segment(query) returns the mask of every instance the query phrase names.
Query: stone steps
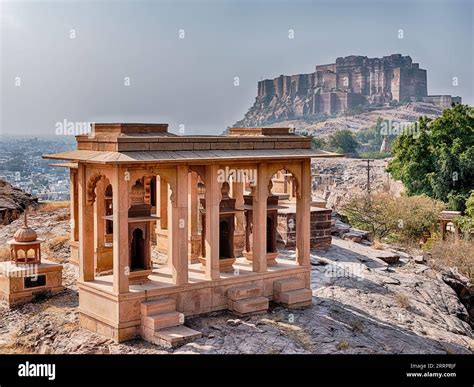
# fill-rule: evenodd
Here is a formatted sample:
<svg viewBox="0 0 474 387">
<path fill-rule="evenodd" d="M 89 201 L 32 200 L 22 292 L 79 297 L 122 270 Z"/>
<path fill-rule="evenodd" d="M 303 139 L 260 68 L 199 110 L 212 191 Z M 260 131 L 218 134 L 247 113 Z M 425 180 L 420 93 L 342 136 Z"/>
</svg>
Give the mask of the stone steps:
<svg viewBox="0 0 474 387">
<path fill-rule="evenodd" d="M 176 303 L 174 299 L 168 298 L 157 300 L 142 302 L 140 306 L 141 316 L 141 334 L 143 339 L 151 343 L 169 348 L 182 345 L 197 338 L 201 337 L 201 333 L 183 325 L 185 319 L 183 313 L 176 311 Z"/>
<path fill-rule="evenodd" d="M 265 297 L 252 297 L 252 298 L 235 301 L 230 300 L 230 308 L 234 314 L 240 316 L 244 316 L 252 314 L 263 313 L 267 311 L 269 307 L 269 300 Z"/>
<path fill-rule="evenodd" d="M 227 293 L 227 297 L 231 300 L 236 301 L 260 296 L 262 294 L 262 290 L 258 287 L 256 285 L 250 284 L 252 285 L 248 285 L 240 286 L 228 289 Z"/>
<path fill-rule="evenodd" d="M 140 306 L 141 308 L 141 314 L 146 316 L 150 316 L 155 314 L 162 313 L 171 312 L 176 310 L 176 301 L 171 298 L 164 298 L 164 299 L 142 302 Z"/>
<path fill-rule="evenodd" d="M 278 292 L 278 293 L 290 291 L 299 289 L 303 289 L 305 288 L 305 284 L 303 280 L 299 278 L 287 278 L 289 279 L 278 280 L 273 283 L 274 292 Z"/>
<path fill-rule="evenodd" d="M 228 301 L 228 309 L 233 313 L 239 316 L 242 316 L 266 312 L 269 306 L 269 300 L 265 297 L 262 296 L 262 289 L 255 285 L 251 284 L 252 285 L 244 285 L 228 289 L 227 293 Z"/>
<path fill-rule="evenodd" d="M 142 316 L 142 325 L 150 329 L 157 330 L 166 328 L 180 325 L 184 323 L 184 315 L 181 313 L 175 311 L 171 312 L 162 313 L 150 316 Z"/>
<path fill-rule="evenodd" d="M 166 328 L 158 331 L 152 331 L 145 328 L 142 333 L 143 338 L 147 341 L 153 344 L 161 346 L 167 348 L 172 348 L 180 346 L 190 342 L 201 337 L 202 336 L 201 332 L 192 329 L 183 325 L 178 326 Z"/>
<path fill-rule="evenodd" d="M 155 332 L 155 336 L 162 342 L 166 343 L 170 345 L 170 347 L 174 347 L 179 345 L 183 345 L 202 336 L 201 332 L 192 329 L 183 325 L 167 328 Z M 166 347 L 166 344 L 161 344 Z"/>
<path fill-rule="evenodd" d="M 310 306 L 312 303 L 312 291 L 305 288 L 305 284 L 303 280 L 298 278 L 288 278 L 290 279 L 276 280 L 273 285 L 274 288 L 273 301 L 282 305 L 287 308 L 294 309 Z"/>
</svg>

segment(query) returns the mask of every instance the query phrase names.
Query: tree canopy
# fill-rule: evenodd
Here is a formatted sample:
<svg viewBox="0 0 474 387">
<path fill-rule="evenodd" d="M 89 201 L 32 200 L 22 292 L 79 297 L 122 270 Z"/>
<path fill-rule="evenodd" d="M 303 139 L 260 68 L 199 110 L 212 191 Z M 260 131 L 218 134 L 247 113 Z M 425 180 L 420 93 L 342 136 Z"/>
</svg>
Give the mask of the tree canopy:
<svg viewBox="0 0 474 387">
<path fill-rule="evenodd" d="M 408 195 L 418 195 L 425 194 L 449 204 L 450 208 L 461 211 L 465 209 L 465 203 L 474 187 L 474 109 L 467 105 L 458 104 L 449 109 L 445 109 L 442 115 L 433 120 L 423 117 L 419 118 L 417 131 L 410 133 L 404 133 L 397 137 L 393 144 L 392 153 L 394 157 L 387 169 L 395 179 L 401 180 L 405 185 Z"/>
<path fill-rule="evenodd" d="M 347 130 L 339 130 L 331 135 L 328 139 L 328 145 L 330 149 L 341 153 L 355 153 L 358 145 L 358 143 L 354 135 L 351 131 Z"/>
</svg>

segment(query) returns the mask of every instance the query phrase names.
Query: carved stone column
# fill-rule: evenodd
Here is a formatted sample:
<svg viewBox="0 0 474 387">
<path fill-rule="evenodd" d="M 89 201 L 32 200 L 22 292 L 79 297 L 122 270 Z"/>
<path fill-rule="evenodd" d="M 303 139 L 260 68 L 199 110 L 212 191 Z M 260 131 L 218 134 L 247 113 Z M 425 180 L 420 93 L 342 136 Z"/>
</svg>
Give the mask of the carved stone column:
<svg viewBox="0 0 474 387">
<path fill-rule="evenodd" d="M 201 237 L 198 230 L 198 217 L 199 213 L 198 200 L 198 175 L 195 171 L 188 172 L 188 180 L 189 190 L 188 194 L 189 224 L 189 250 L 188 248 L 189 262 L 191 263 L 195 263 L 199 262 L 199 257 L 201 253 Z"/>
<path fill-rule="evenodd" d="M 235 219 L 234 246 L 234 253 L 235 257 L 241 257 L 243 252 L 245 248 L 246 241 L 245 218 L 244 211 L 237 211 L 235 214 Z M 244 205 L 244 182 L 233 182 L 232 192 L 232 196 L 236 201 L 235 205 L 237 209 L 243 209 Z"/>
<path fill-rule="evenodd" d="M 267 261 L 266 257 L 267 253 L 266 249 L 267 243 L 266 237 L 267 209 L 268 188 L 267 173 L 267 163 L 261 163 L 258 165 L 257 182 L 255 187 L 253 190 L 253 212 L 252 231 L 253 241 L 252 246 L 253 256 L 252 263 L 254 272 L 267 272 Z"/>
<path fill-rule="evenodd" d="M 219 184 L 217 179 L 218 175 L 218 165 L 212 164 L 206 166 L 205 198 L 206 202 L 205 225 L 205 248 L 206 258 L 205 275 L 206 279 L 212 280 L 220 278 L 219 255 L 219 213 L 220 193 Z"/>
<path fill-rule="evenodd" d="M 95 268 L 99 268 L 101 265 L 101 257 L 105 244 L 105 204 L 104 200 L 105 194 L 105 178 L 103 178 L 97 182 L 96 189 L 96 199 L 94 203 L 94 252 Z"/>
<path fill-rule="evenodd" d="M 94 223 L 93 198 L 89 197 L 87 175 L 87 168 L 84 164 L 79 164 L 78 169 L 79 197 L 79 279 L 82 281 L 90 281 L 94 280 L 94 241 L 92 237 L 94 230 Z"/>
<path fill-rule="evenodd" d="M 168 222 L 169 198 L 170 194 L 169 192 L 167 178 L 160 176 L 157 180 L 157 201 L 157 215 L 161 218 L 157 223 L 156 232 L 157 244 L 157 248 L 160 253 L 164 254 L 168 254 Z"/>
<path fill-rule="evenodd" d="M 78 201 L 78 170 L 74 168 L 70 168 L 70 199 L 71 233 L 71 241 L 79 241 L 79 216 L 78 212 L 79 208 Z"/>
<path fill-rule="evenodd" d="M 170 253 L 171 261 L 170 259 L 173 279 L 173 283 L 177 285 L 188 284 L 188 167 L 185 165 L 179 165 L 176 170 L 176 182 L 171 202 L 171 232 L 169 235 L 171 252 Z"/>
<path fill-rule="evenodd" d="M 70 168 L 70 231 L 71 229 L 70 238 L 70 250 L 71 254 L 70 258 L 71 262 L 78 265 L 79 263 L 79 233 L 80 229 L 79 222 L 79 203 L 78 180 L 78 168 Z"/>
<path fill-rule="evenodd" d="M 129 262 L 130 248 L 129 244 L 128 229 L 129 189 L 128 190 L 129 181 L 125 180 L 126 167 L 116 166 L 114 170 L 112 185 L 113 191 L 113 226 L 114 230 L 113 235 L 113 290 L 115 294 L 125 293 L 129 291 L 129 275 L 130 271 Z"/>
<path fill-rule="evenodd" d="M 299 265 L 304 266 L 310 266 L 310 227 L 311 205 L 311 163 L 310 158 L 301 162 L 301 172 L 300 191 L 296 199 L 296 254 Z"/>
</svg>

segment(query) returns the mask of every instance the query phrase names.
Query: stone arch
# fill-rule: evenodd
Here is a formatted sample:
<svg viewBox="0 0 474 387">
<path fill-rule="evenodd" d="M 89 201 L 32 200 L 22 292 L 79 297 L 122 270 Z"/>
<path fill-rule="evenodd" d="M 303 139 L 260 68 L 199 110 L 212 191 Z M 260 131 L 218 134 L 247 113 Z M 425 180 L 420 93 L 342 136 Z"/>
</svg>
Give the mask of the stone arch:
<svg viewBox="0 0 474 387">
<path fill-rule="evenodd" d="M 110 180 L 109 176 L 105 173 L 101 171 L 97 171 L 93 173 L 92 173 L 87 182 L 87 202 L 90 206 L 91 205 L 95 202 L 96 198 L 96 188 L 98 183 L 103 179 L 104 179 L 104 183 L 107 188 L 107 181 L 109 185 L 111 180 Z"/>
<path fill-rule="evenodd" d="M 297 198 L 301 198 L 300 186 L 301 188 L 301 165 L 293 163 L 285 164 L 287 163 L 272 163 L 268 164 L 267 171 L 267 175 L 265 181 L 269 184 L 276 173 L 281 170 L 285 170 L 289 171 L 292 175 L 294 179 L 296 194 Z"/>
<path fill-rule="evenodd" d="M 189 168 L 189 172 L 196 172 L 200 178 L 203 183 L 205 184 L 206 178 L 206 171 L 205 166 L 199 165 L 191 165 L 187 168 Z"/>
<path fill-rule="evenodd" d="M 174 203 L 176 190 L 177 186 L 176 176 L 177 172 L 176 168 L 150 168 L 147 173 L 143 177 L 147 176 L 158 175 L 163 178 L 165 178 L 167 182 L 169 185 L 171 192 L 170 199 L 172 203 Z"/>
</svg>

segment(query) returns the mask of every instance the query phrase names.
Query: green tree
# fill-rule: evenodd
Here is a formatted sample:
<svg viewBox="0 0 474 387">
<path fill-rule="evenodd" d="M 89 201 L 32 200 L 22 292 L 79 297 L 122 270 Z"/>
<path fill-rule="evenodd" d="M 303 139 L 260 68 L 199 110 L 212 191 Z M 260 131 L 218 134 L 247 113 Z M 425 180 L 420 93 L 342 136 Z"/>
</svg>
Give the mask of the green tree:
<svg viewBox="0 0 474 387">
<path fill-rule="evenodd" d="M 355 153 L 358 143 L 353 133 L 348 130 L 340 130 L 328 137 L 328 145 L 332 150 L 344 153 Z"/>
<path fill-rule="evenodd" d="M 471 238 L 471 232 L 474 228 L 474 189 L 470 195 L 465 204 L 465 212 L 464 210 L 465 215 L 455 218 L 454 221 L 459 227 L 460 225 L 461 230 L 465 237 L 467 239 Z"/>
<path fill-rule="evenodd" d="M 466 201 L 474 187 L 474 108 L 459 104 L 444 110 L 442 116 L 432 120 L 422 116 L 419 120 L 418 133 L 403 133 L 394 140 L 392 153 L 395 157 L 389 164 L 387 170 L 392 173 L 393 177 L 403 182 L 409 195 L 416 195 L 425 194 L 448 203 L 451 209 L 464 210 Z"/>
<path fill-rule="evenodd" d="M 324 139 L 315 137 L 313 137 L 312 140 L 312 148 L 315 149 L 322 149 L 326 147 L 326 143 Z"/>
</svg>

